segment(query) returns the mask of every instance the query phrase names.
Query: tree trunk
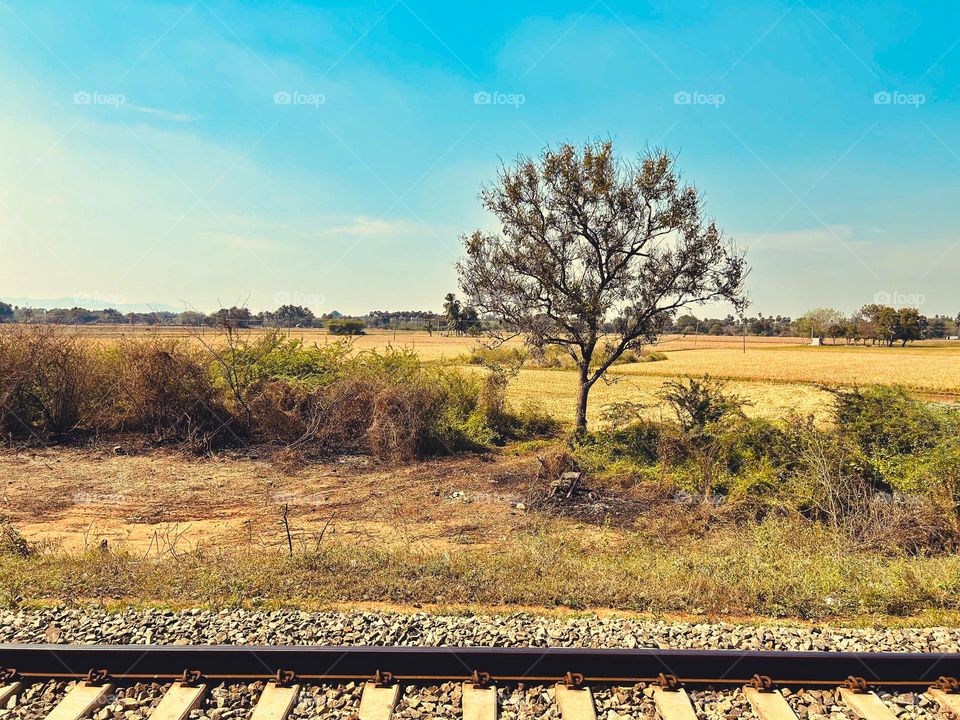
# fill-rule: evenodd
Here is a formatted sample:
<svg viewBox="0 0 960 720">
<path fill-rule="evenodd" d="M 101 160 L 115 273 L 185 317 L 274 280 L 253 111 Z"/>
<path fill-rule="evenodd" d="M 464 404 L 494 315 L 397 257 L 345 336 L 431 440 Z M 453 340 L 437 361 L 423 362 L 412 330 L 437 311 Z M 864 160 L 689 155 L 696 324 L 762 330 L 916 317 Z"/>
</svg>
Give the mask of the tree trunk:
<svg viewBox="0 0 960 720">
<path fill-rule="evenodd" d="M 587 428 L 587 414 L 588 398 L 591 385 L 588 381 L 588 374 L 589 370 L 588 366 L 580 367 L 579 385 L 579 389 L 576 414 L 576 419 L 575 436 L 582 437 L 586 434 Z"/>
</svg>

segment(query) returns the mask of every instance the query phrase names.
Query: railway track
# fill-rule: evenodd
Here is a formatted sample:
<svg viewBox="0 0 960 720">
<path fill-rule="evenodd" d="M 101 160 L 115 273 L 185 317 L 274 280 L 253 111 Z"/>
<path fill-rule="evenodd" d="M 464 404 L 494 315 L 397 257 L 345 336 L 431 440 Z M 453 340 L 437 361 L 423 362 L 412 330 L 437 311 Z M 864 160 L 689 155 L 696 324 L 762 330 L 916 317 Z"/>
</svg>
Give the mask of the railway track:
<svg viewBox="0 0 960 720">
<path fill-rule="evenodd" d="M 422 647 L 43 645 L 0 645 L 0 716 L 16 710 L 18 701 L 37 683 L 70 683 L 53 708 L 35 716 L 40 720 L 126 717 L 106 710 L 125 686 L 147 683 L 163 685 L 162 696 L 146 715 L 153 720 L 187 720 L 216 683 L 235 682 L 254 684 L 259 688 L 249 717 L 255 720 L 284 720 L 289 717 L 302 691 L 310 685 L 348 683 L 359 689 L 358 720 L 390 720 L 404 687 L 455 683 L 463 720 L 496 720 L 503 688 L 520 684 L 549 686 L 561 720 L 596 720 L 594 689 L 643 685 L 650 687 L 656 714 L 663 720 L 697 720 L 689 692 L 708 687 L 742 692 L 759 720 L 797 720 L 797 714 L 783 693 L 802 688 L 831 692 L 850 715 L 866 720 L 892 720 L 897 716 L 876 692 L 883 688 L 925 694 L 945 716 L 960 717 L 960 654 L 624 649 Z"/>
</svg>

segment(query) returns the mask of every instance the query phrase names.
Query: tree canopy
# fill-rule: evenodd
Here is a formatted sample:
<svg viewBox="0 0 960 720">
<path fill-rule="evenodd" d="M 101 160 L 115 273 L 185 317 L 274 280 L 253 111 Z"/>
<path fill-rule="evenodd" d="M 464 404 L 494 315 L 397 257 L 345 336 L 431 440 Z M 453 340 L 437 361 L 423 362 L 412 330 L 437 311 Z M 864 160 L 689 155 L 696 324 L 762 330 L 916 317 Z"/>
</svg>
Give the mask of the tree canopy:
<svg viewBox="0 0 960 720">
<path fill-rule="evenodd" d="M 599 141 L 544 150 L 539 158 L 523 157 L 501 169 L 497 180 L 481 189 L 480 202 L 501 221 L 501 233 L 474 232 L 462 238 L 467 256 L 456 265 L 464 294 L 481 313 L 495 316 L 534 347 L 560 346 L 570 354 L 580 371 L 580 390 L 576 416 L 577 432 L 585 431 L 588 391 L 625 351 L 654 340 L 678 309 L 717 300 L 728 300 L 740 311 L 745 304 L 743 282 L 747 270 L 744 257 L 705 214 L 702 196 L 694 187 L 683 183 L 672 156 L 663 150 L 649 150 L 633 161 L 616 158 L 611 141 Z"/>
</svg>

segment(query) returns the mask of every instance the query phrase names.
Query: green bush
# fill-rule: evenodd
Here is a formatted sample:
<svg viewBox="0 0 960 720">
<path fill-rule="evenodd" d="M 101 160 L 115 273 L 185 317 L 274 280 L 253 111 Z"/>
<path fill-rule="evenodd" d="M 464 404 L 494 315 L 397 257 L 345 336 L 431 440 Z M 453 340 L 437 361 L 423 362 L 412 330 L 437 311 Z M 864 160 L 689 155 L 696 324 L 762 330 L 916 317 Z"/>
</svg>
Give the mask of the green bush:
<svg viewBox="0 0 960 720">
<path fill-rule="evenodd" d="M 725 381 L 704 376 L 701 378 L 690 378 L 685 381 L 675 381 L 665 382 L 658 396 L 673 409 L 680 425 L 685 431 L 702 430 L 709 424 L 718 422 L 728 416 L 741 414 L 746 401 L 735 395 L 727 393 Z"/>
<path fill-rule="evenodd" d="M 851 435 L 866 452 L 875 455 L 899 455 L 912 453 L 933 447 L 947 434 L 956 435 L 960 429 L 960 415 L 954 410 L 916 400 L 900 387 L 872 386 L 867 388 L 835 391 L 835 420 L 840 432 Z"/>
<path fill-rule="evenodd" d="M 324 322 L 325 326 L 330 334 L 337 335 L 361 335 L 365 334 L 365 324 L 362 320 L 348 319 L 331 319 Z"/>
<path fill-rule="evenodd" d="M 949 438 L 928 450 L 912 455 L 904 455 L 886 459 L 883 467 L 884 475 L 896 491 L 903 493 L 927 493 L 938 497 L 950 504 L 955 512 L 960 511 L 960 438 Z"/>
<path fill-rule="evenodd" d="M 527 355 L 523 349 L 514 347 L 501 346 L 495 347 L 487 347 L 481 346 L 474 348 L 459 360 L 467 364 L 484 366 L 495 365 L 520 366 L 525 362 Z"/>
<path fill-rule="evenodd" d="M 674 407 L 677 422 L 656 422 L 643 417 L 640 406 L 622 403 L 608 408 L 610 427 L 587 435 L 574 449 L 579 464 L 597 480 L 611 487 L 651 486 L 685 491 L 695 496 L 722 496 L 723 517 L 747 521 L 772 515 L 798 515 L 829 526 L 854 541 L 885 552 L 933 552 L 951 548 L 960 541 L 960 437 L 955 409 L 914 399 L 898 388 L 876 388 L 836 391 L 836 420 L 830 425 L 818 424 L 811 418 L 793 416 L 777 422 L 744 416 L 740 399 L 725 393 L 723 384 L 706 378 L 666 384 L 662 397 Z"/>
</svg>

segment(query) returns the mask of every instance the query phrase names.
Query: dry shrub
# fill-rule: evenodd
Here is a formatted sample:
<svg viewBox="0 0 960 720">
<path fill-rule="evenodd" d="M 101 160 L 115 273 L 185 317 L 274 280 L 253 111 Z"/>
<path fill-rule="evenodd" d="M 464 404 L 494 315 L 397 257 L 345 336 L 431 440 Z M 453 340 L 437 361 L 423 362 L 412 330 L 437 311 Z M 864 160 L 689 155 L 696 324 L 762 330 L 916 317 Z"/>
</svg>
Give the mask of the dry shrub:
<svg viewBox="0 0 960 720">
<path fill-rule="evenodd" d="M 251 433 L 258 441 L 280 446 L 274 453 L 273 460 L 283 471 L 292 472 L 300 468 L 310 454 L 340 454 L 360 451 L 370 421 L 374 390 L 369 381 L 356 378 L 344 378 L 321 387 L 312 389 L 283 380 L 272 380 L 256 384 L 247 391 L 246 404 L 249 409 Z"/>
<path fill-rule="evenodd" d="M 258 383 L 249 389 L 246 398 L 246 405 L 249 410 L 251 419 L 251 429 L 257 438 L 270 442 L 291 445 L 296 444 L 311 434 L 316 414 L 311 412 L 311 395 L 284 381 L 274 380 Z"/>
<path fill-rule="evenodd" d="M 876 495 L 858 512 L 856 525 L 848 527 L 851 535 L 865 546 L 890 553 L 928 554 L 955 550 L 960 539 L 954 517 L 949 508 L 944 507 L 928 496 L 894 496 Z"/>
<path fill-rule="evenodd" d="M 440 411 L 443 399 L 439 391 L 425 385 L 386 385 L 374 397 L 370 424 L 365 434 L 365 444 L 367 449 L 380 459 L 396 461 L 410 461 L 423 453 L 428 443 L 433 420 Z"/>
<path fill-rule="evenodd" d="M 52 327 L 39 325 L 10 328 L 0 331 L 0 429 L 11 437 L 61 438 L 82 427 L 96 424 L 95 416 L 106 399 L 103 386 L 98 380 L 98 363 L 87 341 Z"/>
<path fill-rule="evenodd" d="M 239 442 L 237 422 L 226 407 L 209 371 L 207 359 L 201 351 L 181 341 L 151 338 L 121 341 L 112 353 L 115 389 L 114 430 L 148 433 L 156 442 L 184 442 L 198 451 Z"/>
<path fill-rule="evenodd" d="M 577 458 L 562 446 L 555 446 L 537 457 L 538 465 L 536 476 L 537 481 L 545 481 L 549 483 L 561 477 L 564 472 L 577 472 L 581 469 Z"/>
<path fill-rule="evenodd" d="M 138 433 L 158 443 L 181 443 L 194 451 L 255 442 L 289 450 L 290 458 L 278 456 L 278 461 L 290 466 L 293 455 L 368 452 L 384 460 L 406 461 L 431 452 L 481 448 L 504 439 L 552 430 L 553 424 L 533 411 L 512 412 L 504 400 L 508 375 L 495 367 L 487 381 L 423 366 L 411 351 L 352 353 L 348 344 L 308 347 L 275 334 L 253 344 L 232 333 L 218 345 L 199 339 L 198 343 L 156 336 L 123 338 L 105 348 L 50 327 L 16 327 L 0 334 L 0 433 L 8 436 L 69 438 L 85 432 Z"/>
<path fill-rule="evenodd" d="M 312 389 L 282 380 L 276 380 L 254 386 L 248 394 L 247 404 L 251 412 L 252 430 L 258 440 L 302 451 L 310 450 L 325 454 L 337 454 L 357 452 L 363 449 L 363 441 L 371 420 L 372 409 L 378 386 L 368 378 L 346 377 L 317 388 Z"/>
<path fill-rule="evenodd" d="M 339 379 L 313 390 L 297 387 L 285 381 L 274 381 L 254 387 L 247 400 L 254 432 L 260 440 L 283 445 L 292 451 L 296 449 L 338 454 L 367 451 L 383 460 L 409 461 L 423 454 L 433 437 L 431 430 L 443 404 L 442 391 L 422 383 L 392 383 L 364 374 Z"/>
<path fill-rule="evenodd" d="M 363 440 L 370 424 L 378 385 L 367 377 L 348 377 L 335 381 L 317 392 L 317 411 L 322 417 L 316 432 L 316 438 L 320 445 L 333 451 L 354 452 L 361 450 L 363 446 Z"/>
</svg>

